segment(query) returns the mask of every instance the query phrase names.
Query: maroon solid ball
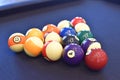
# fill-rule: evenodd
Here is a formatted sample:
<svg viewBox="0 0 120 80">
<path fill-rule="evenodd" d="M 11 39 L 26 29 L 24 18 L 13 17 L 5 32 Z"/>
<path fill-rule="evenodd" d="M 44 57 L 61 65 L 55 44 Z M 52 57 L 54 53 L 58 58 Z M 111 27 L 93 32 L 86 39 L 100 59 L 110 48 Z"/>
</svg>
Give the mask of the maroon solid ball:
<svg viewBox="0 0 120 80">
<path fill-rule="evenodd" d="M 88 67 L 89 68 L 93 70 L 101 70 L 104 66 L 105 68 L 105 64 L 106 65 L 108 61 L 108 57 L 106 53 L 103 49 L 91 49 L 90 51 L 86 53 L 85 60 L 85 62 Z"/>
<path fill-rule="evenodd" d="M 81 47 L 80 45 L 73 43 L 70 44 L 66 46 L 65 45 L 63 56 L 64 61 L 68 64 L 72 65 L 76 65 L 80 63 L 83 58 L 84 54 L 84 52 Z"/>
</svg>

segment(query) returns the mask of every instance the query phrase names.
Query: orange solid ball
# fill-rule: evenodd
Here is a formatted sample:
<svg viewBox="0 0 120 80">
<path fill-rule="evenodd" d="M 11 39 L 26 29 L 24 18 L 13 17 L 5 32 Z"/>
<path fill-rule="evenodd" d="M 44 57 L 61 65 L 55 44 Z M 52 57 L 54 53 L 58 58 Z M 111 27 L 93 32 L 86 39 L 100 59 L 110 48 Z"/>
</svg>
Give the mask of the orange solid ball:
<svg viewBox="0 0 120 80">
<path fill-rule="evenodd" d="M 42 30 L 44 35 L 47 33 L 54 32 L 58 33 L 59 35 L 60 31 L 59 28 L 58 28 L 53 24 L 49 24 L 45 26 L 44 26 Z"/>
<path fill-rule="evenodd" d="M 37 28 L 32 28 L 30 29 L 26 32 L 26 39 L 30 38 L 28 37 L 33 37 L 34 36 L 39 37 L 43 42 L 44 40 L 43 34 L 41 30 Z"/>
<path fill-rule="evenodd" d="M 19 52 L 23 51 L 24 41 L 25 43 L 25 38 L 24 34 L 20 33 L 14 33 L 9 37 L 8 41 L 8 45 L 11 50 L 15 52 Z"/>
<path fill-rule="evenodd" d="M 32 37 L 28 38 L 25 42 L 24 46 L 24 50 L 27 55 L 31 57 L 36 57 L 41 54 L 41 52 L 43 47 L 43 43 L 41 39 L 37 37 Z"/>
</svg>

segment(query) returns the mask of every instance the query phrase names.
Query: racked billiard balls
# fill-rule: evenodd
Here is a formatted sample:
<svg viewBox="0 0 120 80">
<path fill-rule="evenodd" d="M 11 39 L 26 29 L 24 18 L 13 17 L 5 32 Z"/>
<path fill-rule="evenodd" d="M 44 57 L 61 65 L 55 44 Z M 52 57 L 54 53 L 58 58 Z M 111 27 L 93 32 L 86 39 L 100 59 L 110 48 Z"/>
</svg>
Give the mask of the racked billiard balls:
<svg viewBox="0 0 120 80">
<path fill-rule="evenodd" d="M 63 53 L 63 48 L 61 44 L 59 42 L 55 41 L 49 41 L 45 43 L 42 50 L 42 54 L 45 59 L 49 61 L 56 61 L 60 59 Z"/>
<path fill-rule="evenodd" d="M 70 35 L 76 35 L 76 31 L 71 27 L 67 27 L 69 28 L 65 28 L 61 29 L 60 34 L 61 38 L 62 37 Z"/>
<path fill-rule="evenodd" d="M 86 23 L 85 19 L 84 19 L 81 17 L 76 17 L 71 20 L 71 24 L 74 28 L 76 24 L 81 23 Z"/>
<path fill-rule="evenodd" d="M 8 45 L 11 50 L 15 52 L 19 52 L 23 51 L 23 47 L 25 42 L 25 35 L 21 33 L 15 32 L 17 33 L 13 33 L 9 38 L 8 41 Z"/>
<path fill-rule="evenodd" d="M 85 31 L 90 31 L 90 30 L 89 26 L 85 23 L 79 23 L 74 26 L 76 27 L 74 27 L 76 32 Z"/>
<path fill-rule="evenodd" d="M 62 42 L 63 46 L 65 46 L 71 43 L 74 43 L 79 44 L 79 38 L 78 40 L 77 36 L 73 35 L 67 35 L 69 36 L 65 36 L 62 38 Z"/>
<path fill-rule="evenodd" d="M 57 26 L 60 30 L 63 28 L 67 27 L 71 27 L 70 21 L 66 20 L 63 20 L 59 22 Z"/>
<path fill-rule="evenodd" d="M 63 58 L 66 63 L 70 65 L 75 65 L 79 64 L 82 60 L 84 56 L 84 52 L 81 47 L 80 45 L 74 43 L 70 43 L 72 44 L 67 44 L 69 45 L 65 46 L 63 54 Z"/>
<path fill-rule="evenodd" d="M 81 31 L 77 33 L 77 37 L 79 38 L 80 43 L 83 43 L 81 42 L 88 38 L 93 38 L 93 33 L 92 35 L 91 31 Z"/>
<path fill-rule="evenodd" d="M 108 57 L 106 53 L 103 49 L 92 49 L 88 51 L 85 57 L 85 63 L 89 69 L 96 70 L 98 71 L 99 70 L 103 69 L 107 63 L 108 61 Z"/>
</svg>

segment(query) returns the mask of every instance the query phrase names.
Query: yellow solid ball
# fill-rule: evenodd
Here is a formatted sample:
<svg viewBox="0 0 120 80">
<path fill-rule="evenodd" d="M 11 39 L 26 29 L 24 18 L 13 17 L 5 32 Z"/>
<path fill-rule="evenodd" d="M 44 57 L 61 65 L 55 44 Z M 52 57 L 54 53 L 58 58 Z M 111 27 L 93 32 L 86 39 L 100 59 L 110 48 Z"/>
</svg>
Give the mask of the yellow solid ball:
<svg viewBox="0 0 120 80">
<path fill-rule="evenodd" d="M 44 40 L 43 32 L 39 29 L 37 28 L 33 28 L 29 29 L 26 33 L 26 39 L 30 37 L 37 36 L 35 37 L 39 37 L 43 42 Z"/>
</svg>

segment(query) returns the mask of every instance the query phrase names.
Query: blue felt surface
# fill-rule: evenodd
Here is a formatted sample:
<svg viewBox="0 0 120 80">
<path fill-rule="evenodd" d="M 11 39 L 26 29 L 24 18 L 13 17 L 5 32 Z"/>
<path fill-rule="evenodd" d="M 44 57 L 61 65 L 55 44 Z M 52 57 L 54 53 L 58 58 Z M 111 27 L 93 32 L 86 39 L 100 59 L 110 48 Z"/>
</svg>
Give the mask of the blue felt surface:
<svg viewBox="0 0 120 80">
<path fill-rule="evenodd" d="M 120 39 L 119 34 L 120 36 L 120 5 L 115 3 L 104 1 L 93 0 L 85 1 L 80 0 L 80 1 L 69 2 L 46 7 L 44 7 L 37 9 L 20 13 L 12 14 L 7 16 L 1 17 L 0 18 L 0 52 L 0 80 L 119 80 L 120 76 L 120 47 L 119 48 L 120 42 L 119 44 Z M 83 63 L 75 67 L 71 67 L 65 64 L 62 60 L 62 59 L 57 62 L 53 63 L 48 62 L 41 56 L 40 56 L 36 58 L 30 58 L 26 56 L 24 52 L 17 54 L 13 53 L 8 47 L 7 42 L 8 38 L 12 33 L 16 32 L 20 32 L 25 34 L 27 30 L 33 27 L 36 27 L 42 29 L 43 26 L 49 23 L 53 23 L 53 24 L 57 25 L 58 22 L 64 19 L 66 19 L 70 20 L 77 16 L 81 16 L 86 19 L 87 23 L 90 27 L 96 39 L 102 44 L 102 48 L 107 52 L 109 59 L 107 66 L 101 71 L 99 72 L 94 72 L 90 70 L 87 69 Z"/>
</svg>

